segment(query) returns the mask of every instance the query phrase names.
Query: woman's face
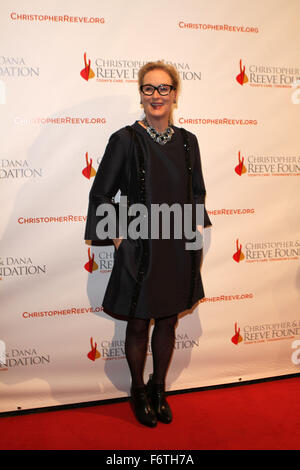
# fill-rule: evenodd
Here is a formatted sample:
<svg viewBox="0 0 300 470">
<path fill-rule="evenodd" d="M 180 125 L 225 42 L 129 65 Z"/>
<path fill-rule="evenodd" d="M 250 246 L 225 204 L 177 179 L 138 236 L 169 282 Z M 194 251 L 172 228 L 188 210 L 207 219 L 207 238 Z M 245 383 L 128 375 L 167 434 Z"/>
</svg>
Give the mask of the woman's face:
<svg viewBox="0 0 300 470">
<path fill-rule="evenodd" d="M 176 91 L 172 90 L 169 95 L 161 96 L 156 89 L 151 96 L 147 96 L 140 92 L 141 98 L 141 102 L 144 108 L 145 114 L 147 119 L 151 124 L 151 121 L 164 120 L 168 121 L 170 117 L 173 105 L 176 98 Z M 156 69 L 146 73 L 143 80 L 143 85 L 150 84 L 156 86 L 163 84 L 173 85 L 172 80 L 168 73 L 161 69 Z"/>
</svg>

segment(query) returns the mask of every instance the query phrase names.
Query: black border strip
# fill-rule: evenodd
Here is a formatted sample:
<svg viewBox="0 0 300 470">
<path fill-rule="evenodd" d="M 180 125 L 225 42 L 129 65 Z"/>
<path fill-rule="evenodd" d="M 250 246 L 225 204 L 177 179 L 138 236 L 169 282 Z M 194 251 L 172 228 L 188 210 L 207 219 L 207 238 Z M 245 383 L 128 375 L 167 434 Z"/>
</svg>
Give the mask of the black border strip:
<svg viewBox="0 0 300 470">
<path fill-rule="evenodd" d="M 3 417 L 16 416 L 20 415 L 56 411 L 88 407 L 98 406 L 124 402 L 128 401 L 130 397 L 115 398 L 111 399 L 101 400 L 86 402 L 60 405 L 29 409 L 4 412 L 0 412 L 0 418 Z M 298 373 L 290 374 L 271 377 L 235 382 L 230 383 L 206 386 L 194 388 L 177 390 L 166 392 L 167 396 L 211 390 L 247 385 L 256 384 L 298 377 L 300 378 L 300 372 Z"/>
</svg>

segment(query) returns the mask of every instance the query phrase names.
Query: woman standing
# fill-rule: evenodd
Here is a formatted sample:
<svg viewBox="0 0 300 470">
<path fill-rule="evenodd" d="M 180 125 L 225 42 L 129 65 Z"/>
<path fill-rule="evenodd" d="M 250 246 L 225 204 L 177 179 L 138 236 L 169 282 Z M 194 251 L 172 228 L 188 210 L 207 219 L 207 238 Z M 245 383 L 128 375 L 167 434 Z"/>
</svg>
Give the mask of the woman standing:
<svg viewBox="0 0 300 470">
<path fill-rule="evenodd" d="M 119 316 L 127 320 L 125 352 L 131 375 L 131 402 L 138 421 L 147 426 L 154 427 L 158 420 L 169 424 L 172 420 L 172 413 L 165 397 L 165 379 L 174 348 L 176 324 L 178 313 L 190 308 L 204 296 L 200 270 L 202 250 L 186 250 L 186 236 L 178 237 L 175 232 L 178 226 L 171 226 L 167 239 L 163 237 L 161 227 L 157 237 L 143 236 L 137 238 L 119 233 L 113 240 L 116 249 L 114 264 L 103 300 L 103 309 L 106 313 Z M 138 78 L 141 103 L 145 113 L 145 118 L 117 131 L 111 136 L 91 189 L 85 236 L 85 240 L 97 240 L 104 237 L 99 232 L 99 223 L 104 217 L 96 215 L 97 207 L 107 203 L 113 206 L 120 215 L 121 208 L 113 199 L 119 189 L 128 209 L 137 203 L 143 204 L 150 214 L 152 206 L 165 204 L 170 208 L 174 203 L 184 209 L 186 203 L 195 209 L 196 204 L 204 204 L 205 190 L 201 167 L 199 150 L 196 136 L 171 124 L 173 108 L 178 95 L 179 77 L 175 68 L 160 61 L 147 63 L 140 69 Z M 148 343 L 149 326 L 151 318 L 155 321 L 151 342 L 153 361 L 153 374 L 145 387 L 143 375 Z M 204 221 L 196 227 L 200 232 L 204 226 L 212 225 L 204 208 Z M 150 227 L 151 215 L 145 216 Z M 121 221 L 117 215 L 116 226 Z"/>
</svg>

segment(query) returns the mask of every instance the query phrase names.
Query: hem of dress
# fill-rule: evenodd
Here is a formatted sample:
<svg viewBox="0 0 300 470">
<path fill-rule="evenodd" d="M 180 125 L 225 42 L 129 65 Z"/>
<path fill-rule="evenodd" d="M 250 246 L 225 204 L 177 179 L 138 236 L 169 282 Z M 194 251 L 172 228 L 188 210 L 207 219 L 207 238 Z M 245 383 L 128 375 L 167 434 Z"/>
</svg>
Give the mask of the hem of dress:
<svg viewBox="0 0 300 470">
<path fill-rule="evenodd" d="M 142 317 L 137 315 L 132 316 L 132 315 L 117 314 L 106 308 L 105 309 L 102 305 L 102 311 L 112 317 L 119 320 L 127 321 L 134 318 L 148 320 L 165 318 L 177 315 L 178 316 L 182 314 L 188 314 L 192 313 L 196 306 L 200 305 L 201 301 L 205 296 L 200 297 L 197 301 L 195 301 L 191 307 L 187 307 L 183 310 L 181 310 L 175 313 L 170 314 L 170 313 L 157 316 Z"/>
</svg>

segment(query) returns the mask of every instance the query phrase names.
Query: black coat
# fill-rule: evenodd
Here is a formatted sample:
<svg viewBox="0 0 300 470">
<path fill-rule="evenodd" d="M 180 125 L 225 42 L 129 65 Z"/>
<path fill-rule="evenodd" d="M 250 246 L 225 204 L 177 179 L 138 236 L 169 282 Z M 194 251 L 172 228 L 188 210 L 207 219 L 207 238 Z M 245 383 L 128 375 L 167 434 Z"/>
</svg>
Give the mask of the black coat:
<svg viewBox="0 0 300 470">
<path fill-rule="evenodd" d="M 96 216 L 97 206 L 106 203 L 112 204 L 119 215 L 120 205 L 114 201 L 114 197 L 120 189 L 122 196 L 126 196 L 128 208 L 136 203 L 143 203 L 150 210 L 151 204 L 173 203 L 186 204 L 204 204 L 206 192 L 202 173 L 198 143 L 196 136 L 186 130 L 174 127 L 175 132 L 170 142 L 163 146 L 153 141 L 144 128 L 137 123 L 121 129 L 111 136 L 100 164 L 90 192 L 88 212 L 85 234 L 85 240 L 99 241 L 96 229 L 98 223 L 105 216 Z M 186 239 L 167 239 L 137 238 L 128 237 L 123 239 L 115 253 L 114 264 L 103 300 L 103 310 L 107 313 L 127 317 L 156 318 L 177 314 L 191 307 L 204 296 L 200 270 L 203 249 L 189 250 L 184 249 Z M 204 209 L 204 226 L 212 225 Z M 126 223 L 133 221 L 129 216 Z M 120 234 L 116 231 L 116 237 Z"/>
</svg>

